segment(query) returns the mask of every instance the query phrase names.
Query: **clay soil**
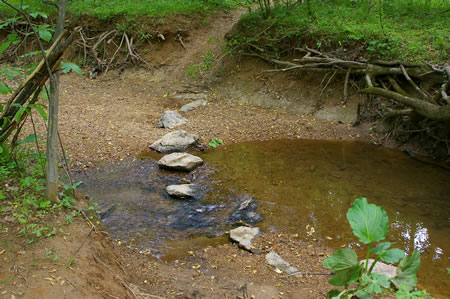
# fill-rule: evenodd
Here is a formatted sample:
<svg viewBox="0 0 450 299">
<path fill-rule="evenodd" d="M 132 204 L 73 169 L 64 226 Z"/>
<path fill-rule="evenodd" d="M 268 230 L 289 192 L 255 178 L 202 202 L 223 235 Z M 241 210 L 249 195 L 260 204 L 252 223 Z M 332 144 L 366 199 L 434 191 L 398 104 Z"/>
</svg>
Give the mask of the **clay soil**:
<svg viewBox="0 0 450 299">
<path fill-rule="evenodd" d="M 203 145 L 213 138 L 220 138 L 226 143 L 284 138 L 317 139 L 360 139 L 376 143 L 376 136 L 370 135 L 368 125 L 353 126 L 351 122 L 336 119 L 320 120 L 311 113 L 299 113 L 283 106 L 286 98 L 301 105 L 302 97 L 317 98 L 320 93 L 319 83 L 321 79 L 309 74 L 299 78 L 284 74 L 261 74 L 271 67 L 257 60 L 222 57 L 221 50 L 225 33 L 229 31 L 239 16 L 239 12 L 215 14 L 205 25 L 190 27 L 183 23 L 187 33 L 184 39 L 185 48 L 169 34 L 164 42 L 155 40 L 146 46 L 145 57 L 151 64 L 151 68 L 134 68 L 111 70 L 95 79 L 71 74 L 63 76 L 61 86 L 60 131 L 65 149 L 71 159 L 74 172 L 96 166 L 105 161 L 117 161 L 147 151 L 148 145 L 171 130 L 155 128 L 164 110 L 176 110 L 190 101 L 177 99 L 176 95 L 186 92 L 208 94 L 208 104 L 184 115 L 188 123 L 178 128 L 200 135 Z M 150 259 L 122 244 L 110 240 L 98 221 L 92 219 L 96 229 L 82 216 L 76 217 L 71 225 L 66 225 L 62 215 L 43 216 L 42 221 L 59 228 L 55 236 L 30 244 L 18 234 L 19 226 L 13 218 L 0 219 L 0 298 L 159 298 L 324 298 L 329 288 L 327 271 L 320 263 L 331 251 L 313 240 L 299 240 L 296 235 L 266 233 L 254 246 L 263 254 L 252 254 L 231 243 L 187 253 L 184 257 L 168 262 Z M 264 257 L 272 249 L 302 271 L 314 273 L 288 277 L 265 264 Z M 192 78 L 186 76 L 187 66 L 201 63 L 209 49 L 217 61 L 213 68 Z M 341 104 L 340 84 L 332 85 L 321 98 L 329 104 L 328 108 Z M 272 98 L 272 106 L 244 99 L 259 97 Z M 38 121 L 37 127 L 43 136 L 44 123 Z M 86 201 L 81 194 L 79 206 L 86 208 Z M 354 94 L 352 98 L 358 102 L 359 96 Z"/>
</svg>

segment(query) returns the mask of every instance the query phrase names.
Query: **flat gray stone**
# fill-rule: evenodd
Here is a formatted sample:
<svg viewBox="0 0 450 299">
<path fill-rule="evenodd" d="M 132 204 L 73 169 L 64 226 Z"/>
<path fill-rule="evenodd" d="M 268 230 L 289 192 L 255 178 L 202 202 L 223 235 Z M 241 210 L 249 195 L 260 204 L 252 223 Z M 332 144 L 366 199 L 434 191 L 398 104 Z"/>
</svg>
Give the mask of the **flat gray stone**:
<svg viewBox="0 0 450 299">
<path fill-rule="evenodd" d="M 179 198 L 194 198 L 196 195 L 198 188 L 198 186 L 194 184 L 182 184 L 180 185 L 170 185 L 166 187 L 166 192 L 171 196 Z"/>
<path fill-rule="evenodd" d="M 198 135 L 191 134 L 183 130 L 178 130 L 165 135 L 156 141 L 151 145 L 150 144 L 149 148 L 157 151 L 163 153 L 182 152 L 193 146 L 198 145 L 199 139 Z"/>
<path fill-rule="evenodd" d="M 184 124 L 188 121 L 177 112 L 175 111 L 168 110 L 163 113 L 163 114 L 157 126 L 159 128 L 166 128 L 170 129 Z"/>
<path fill-rule="evenodd" d="M 208 102 L 205 100 L 197 100 L 190 103 L 184 105 L 180 108 L 180 112 L 188 112 L 193 110 L 199 107 L 199 106 L 203 106 L 207 105 Z"/>
<path fill-rule="evenodd" d="M 239 243 L 239 246 L 247 250 L 251 251 L 253 242 L 255 238 L 257 238 L 261 233 L 260 229 L 255 227 L 256 228 L 254 228 L 242 226 L 237 228 L 230 230 L 230 236 L 231 240 L 232 240 Z"/>
<path fill-rule="evenodd" d="M 287 262 L 280 257 L 276 252 L 272 251 L 266 255 L 265 259 L 267 264 L 274 266 L 279 271 L 281 271 L 289 275 L 300 272 L 298 271 L 300 270 L 292 266 Z"/>
<path fill-rule="evenodd" d="M 203 160 L 196 156 L 186 153 L 172 153 L 161 158 L 158 162 L 159 167 L 174 170 L 190 171 L 203 164 Z"/>
<path fill-rule="evenodd" d="M 397 267 L 378 261 L 375 265 L 373 271 L 374 272 L 379 274 L 383 274 L 387 276 L 390 279 L 396 276 L 396 273 Z M 374 260 L 375 259 L 369 259 L 369 270 Z M 366 260 L 362 260 L 359 262 L 363 265 L 365 265 Z"/>
</svg>

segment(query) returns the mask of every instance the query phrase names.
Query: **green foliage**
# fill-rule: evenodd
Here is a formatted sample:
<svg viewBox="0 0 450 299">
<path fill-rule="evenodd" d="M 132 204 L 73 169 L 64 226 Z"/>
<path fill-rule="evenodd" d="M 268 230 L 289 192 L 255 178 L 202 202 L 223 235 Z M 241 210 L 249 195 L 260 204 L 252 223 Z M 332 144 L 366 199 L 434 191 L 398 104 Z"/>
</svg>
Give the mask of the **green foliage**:
<svg viewBox="0 0 450 299">
<path fill-rule="evenodd" d="M 222 140 L 217 138 L 214 138 L 210 140 L 208 144 L 208 146 L 213 147 L 211 148 L 216 148 L 220 145 L 224 143 L 223 142 Z"/>
<path fill-rule="evenodd" d="M 339 250 L 323 261 L 324 267 L 333 270 L 334 274 L 329 283 L 335 286 L 343 286 L 346 288 L 342 292 L 334 290 L 328 294 L 328 298 L 351 298 L 355 296 L 358 298 L 372 298 L 372 294 L 378 294 L 393 292 L 393 286 L 399 290 L 410 290 L 415 288 L 417 281 L 416 274 L 419 268 L 420 262 L 420 255 L 419 251 L 415 250 L 410 257 L 405 256 L 405 252 L 397 248 L 390 249 L 392 243 L 388 242 L 379 243 L 371 250 L 371 245 L 386 238 L 388 230 L 388 217 L 384 209 L 374 204 L 369 204 L 365 197 L 356 199 L 347 213 L 347 218 L 354 234 L 360 242 L 368 245 L 366 258 L 364 267 L 360 264 L 356 253 L 353 249 L 347 248 Z M 379 260 L 390 264 L 394 264 L 400 261 L 397 270 L 396 277 L 389 279 L 383 274 L 372 272 L 375 265 Z M 376 256 L 369 269 L 369 258 L 371 254 Z M 357 287 L 349 289 L 349 285 L 353 282 L 356 283 Z"/>
<path fill-rule="evenodd" d="M 417 290 L 415 287 L 412 291 L 407 285 L 403 285 L 397 290 L 396 294 L 396 298 L 399 299 L 432 299 L 433 297 L 428 294 L 426 290 Z"/>
<path fill-rule="evenodd" d="M 235 7 L 243 2 L 242 0 L 156 0 L 149 1 L 141 0 L 74 0 L 69 2 L 68 9 L 68 15 L 80 17 L 91 16 L 104 20 L 110 20 L 116 17 L 134 17 L 147 15 L 152 16 L 164 16 L 176 14 L 181 14 L 190 15 L 196 12 L 230 9 Z M 23 0 L 24 6 L 29 6 L 32 10 L 41 12 L 46 15 L 49 14 L 56 14 L 56 10 L 48 5 L 41 4 L 41 1 L 31 0 Z M 14 12 L 4 5 L 0 5 L 0 15 L 13 16 Z M 20 0 L 10 0 L 11 3 L 20 6 Z"/>
<path fill-rule="evenodd" d="M 194 79 L 199 75 L 211 69 L 213 63 L 215 58 L 214 57 L 214 53 L 212 50 L 208 50 L 204 56 L 203 57 L 203 63 L 201 64 L 191 64 L 187 66 L 186 73 L 186 77 L 190 77 Z"/>
<path fill-rule="evenodd" d="M 73 192 L 81 182 L 76 183 L 72 186 L 65 185 L 64 192 L 60 193 L 61 200 L 59 206 L 51 202 L 45 197 L 45 173 L 44 169 L 45 161 L 45 156 L 33 151 L 31 145 L 38 141 L 40 136 L 32 134 L 19 141 L 17 147 L 12 150 L 9 146 L 4 143 L 0 143 L 0 184 L 2 187 L 0 190 L 0 215 L 7 214 L 14 216 L 22 227 L 20 233 L 27 237 L 29 243 L 35 242 L 36 238 L 53 236 L 56 232 L 55 228 L 51 229 L 40 221 L 41 215 L 61 211 L 69 213 L 70 221 L 66 218 L 66 222 L 70 222 L 79 213 L 71 208 L 71 204 L 75 201 L 73 197 Z"/>
<path fill-rule="evenodd" d="M 242 39 L 258 36 L 259 45 L 273 53 L 284 50 L 283 46 L 291 48 L 294 40 L 300 47 L 315 45 L 323 51 L 340 49 L 342 53 L 358 48 L 366 51 L 368 58 L 399 59 L 414 61 L 448 62 L 450 55 L 448 37 L 450 33 L 448 18 L 449 13 L 444 11 L 449 9 L 448 1 L 433 0 L 427 1 L 417 0 L 382 1 L 383 30 L 380 25 L 379 11 L 375 7 L 369 6 L 377 1 L 329 0 L 299 2 L 288 9 L 283 3 L 275 4 L 271 9 L 271 16 L 266 18 L 261 10 L 246 14 L 240 21 L 240 30 L 235 32 L 243 35 Z"/>
<path fill-rule="evenodd" d="M 386 213 L 382 208 L 370 203 L 369 205 L 366 198 L 358 198 L 353 204 L 352 208 L 350 208 L 346 214 L 354 235 L 358 237 L 361 242 L 368 244 L 385 239 L 388 229 L 388 217 Z"/>
</svg>

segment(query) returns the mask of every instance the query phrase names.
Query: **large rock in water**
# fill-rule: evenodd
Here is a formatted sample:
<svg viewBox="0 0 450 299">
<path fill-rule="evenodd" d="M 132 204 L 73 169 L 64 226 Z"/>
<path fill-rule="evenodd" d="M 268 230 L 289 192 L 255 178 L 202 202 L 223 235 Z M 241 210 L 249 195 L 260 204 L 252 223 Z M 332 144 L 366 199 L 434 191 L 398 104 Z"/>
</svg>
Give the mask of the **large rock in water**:
<svg viewBox="0 0 450 299">
<path fill-rule="evenodd" d="M 205 100 L 197 100 L 190 103 L 184 105 L 180 108 L 180 112 L 188 112 L 195 109 L 200 106 L 204 106 L 207 105 L 208 102 Z"/>
<path fill-rule="evenodd" d="M 190 171 L 194 169 L 199 165 L 203 164 L 203 160 L 196 156 L 186 153 L 172 153 L 165 156 L 158 161 L 159 167 L 174 170 Z"/>
<path fill-rule="evenodd" d="M 184 124 L 188 121 L 178 113 L 174 111 L 169 110 L 164 112 L 161 119 L 158 124 L 157 128 L 168 128 L 170 129 Z"/>
<path fill-rule="evenodd" d="M 390 279 L 396 276 L 396 273 L 397 267 L 378 261 L 375 265 L 372 272 L 374 272 L 378 274 L 383 274 L 387 276 Z M 368 268 L 370 269 L 371 266 L 374 261 L 374 259 L 369 259 L 368 265 L 369 264 Z M 366 262 L 366 260 L 362 260 L 361 259 L 360 264 L 364 266 Z"/>
<path fill-rule="evenodd" d="M 237 228 L 230 230 L 230 236 L 231 240 L 232 240 L 239 243 L 239 246 L 245 249 L 250 251 L 252 250 L 252 246 L 254 239 L 260 235 L 261 233 L 260 229 L 255 227 L 256 228 L 254 228 L 242 226 Z"/>
<path fill-rule="evenodd" d="M 199 189 L 197 185 L 193 184 L 182 184 L 180 185 L 170 185 L 166 187 L 166 192 L 171 196 L 184 199 L 189 198 L 193 198 L 198 197 L 198 191 Z"/>
<path fill-rule="evenodd" d="M 191 134 L 183 130 L 177 130 L 166 135 L 159 139 L 151 145 L 149 146 L 151 150 L 152 149 L 162 153 L 182 152 L 193 146 L 198 145 L 199 139 L 198 135 Z"/>
<path fill-rule="evenodd" d="M 287 262 L 280 257 L 276 252 L 272 251 L 266 255 L 265 259 L 267 264 L 274 266 L 279 271 L 281 271 L 289 275 L 292 275 L 296 273 L 299 273 L 299 269 L 296 268 L 292 266 Z"/>
<path fill-rule="evenodd" d="M 263 220 L 263 219 L 256 211 L 258 205 L 256 201 L 248 195 L 244 195 L 242 200 L 237 208 L 228 218 L 229 221 L 233 223 L 242 222 L 250 224 L 254 224 Z"/>
</svg>

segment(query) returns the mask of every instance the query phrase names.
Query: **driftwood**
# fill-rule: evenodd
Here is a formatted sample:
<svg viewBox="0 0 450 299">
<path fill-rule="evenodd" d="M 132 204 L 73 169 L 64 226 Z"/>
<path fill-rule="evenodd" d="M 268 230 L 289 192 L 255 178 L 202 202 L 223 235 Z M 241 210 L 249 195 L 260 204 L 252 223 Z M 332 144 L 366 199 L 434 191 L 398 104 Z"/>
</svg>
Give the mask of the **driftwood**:
<svg viewBox="0 0 450 299">
<path fill-rule="evenodd" d="M 26 110 L 29 105 L 34 104 L 37 100 L 40 92 L 44 86 L 50 75 L 47 67 L 49 67 L 51 72 L 55 72 L 58 68 L 65 50 L 69 47 L 73 40 L 74 36 L 74 32 L 70 33 L 65 30 L 59 36 L 45 55 L 45 59 L 43 59 L 36 68 L 17 89 L 7 102 L 3 112 L 0 117 L 0 124 L 3 124 L 0 128 L 0 143 L 6 140 L 17 126 L 23 121 L 27 113 L 23 113 L 17 120 L 16 113 L 25 106 Z"/>
<path fill-rule="evenodd" d="M 427 64 L 413 64 L 396 61 L 352 61 L 339 59 L 309 48 L 298 48 L 295 50 L 306 53 L 302 58 L 285 61 L 255 53 L 245 54 L 258 57 L 276 66 L 277 68 L 265 72 L 308 71 L 341 74 L 345 75 L 344 92 L 344 102 L 348 96 L 348 83 L 350 75 L 365 78 L 366 87 L 360 90 L 360 93 L 387 98 L 407 107 L 402 107 L 397 111 L 389 111 L 390 116 L 396 115 L 403 115 L 406 110 L 408 114 L 415 113 L 431 120 L 450 121 L 449 89 L 450 85 L 450 66 L 439 67 Z"/>
</svg>

